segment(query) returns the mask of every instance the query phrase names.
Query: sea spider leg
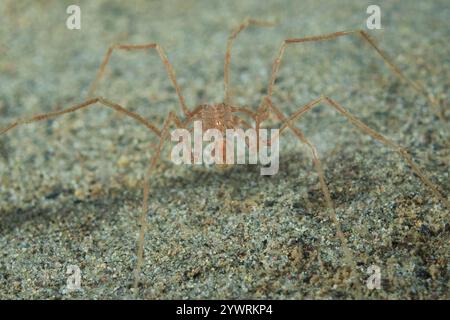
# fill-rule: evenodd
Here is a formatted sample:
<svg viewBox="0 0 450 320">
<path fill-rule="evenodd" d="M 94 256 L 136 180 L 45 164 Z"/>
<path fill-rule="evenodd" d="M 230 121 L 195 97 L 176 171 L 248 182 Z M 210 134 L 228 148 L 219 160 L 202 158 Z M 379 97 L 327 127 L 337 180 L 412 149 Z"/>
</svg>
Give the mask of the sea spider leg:
<svg viewBox="0 0 450 320">
<path fill-rule="evenodd" d="M 184 121 L 181 120 L 171 111 L 161 131 L 148 121 L 138 114 L 130 111 L 115 103 L 101 97 L 97 97 L 65 109 L 44 114 L 40 114 L 24 120 L 19 119 L 2 129 L 0 129 L 0 135 L 1 135 L 18 126 L 24 124 L 51 119 L 72 112 L 95 105 L 97 103 L 110 108 L 124 114 L 129 117 L 144 125 L 158 136 L 160 139 L 156 154 L 152 158 L 150 167 L 149 167 L 144 179 L 143 210 L 140 220 L 141 220 L 141 230 L 139 235 L 138 250 L 138 254 L 135 282 L 134 288 L 137 289 L 140 271 L 143 259 L 143 250 L 145 231 L 147 223 L 145 218 L 148 210 L 148 203 L 149 181 L 152 171 L 155 167 L 161 151 L 163 143 L 168 137 L 167 133 L 170 122 L 173 121 L 178 128 L 184 128 L 197 116 L 201 109 L 200 105 Z"/>
<path fill-rule="evenodd" d="M 133 287 L 136 295 L 138 292 L 138 287 L 140 280 L 140 275 L 144 257 L 144 250 L 145 234 L 148 222 L 147 223 L 148 205 L 148 196 L 150 189 L 150 179 L 161 153 L 164 142 L 168 140 L 169 134 L 168 136 L 169 125 L 173 122 L 177 128 L 186 128 L 198 114 L 202 108 L 198 107 L 191 113 L 191 116 L 187 117 L 184 121 L 180 120 L 173 112 L 170 112 L 164 123 L 163 128 L 161 131 L 160 140 L 156 152 L 152 157 L 150 164 L 144 177 L 143 192 L 143 197 L 142 212 L 140 218 L 141 226 L 138 239 L 137 260 L 134 283 Z"/>
<path fill-rule="evenodd" d="M 343 36 L 358 35 L 373 48 L 394 73 L 401 79 L 407 83 L 416 91 L 424 95 L 430 102 L 437 116 L 443 121 L 445 120 L 443 115 L 439 108 L 439 104 L 435 97 L 426 89 L 424 85 L 419 82 L 414 81 L 407 77 L 403 73 L 392 61 L 384 51 L 383 52 L 365 30 L 355 30 L 353 31 L 343 31 L 315 36 L 300 38 L 285 39 L 280 46 L 279 52 L 272 66 L 272 71 L 268 89 L 267 92 L 268 97 L 271 98 L 273 91 L 273 89 L 282 58 L 288 45 L 296 43 L 330 40 Z"/>
<path fill-rule="evenodd" d="M 85 108 L 96 105 L 97 102 L 102 105 L 124 114 L 129 117 L 142 124 L 158 136 L 162 135 L 161 134 L 160 130 L 155 126 L 140 115 L 126 109 L 119 105 L 104 98 L 100 97 L 95 98 L 91 99 L 84 102 L 65 109 L 52 112 L 48 113 L 40 114 L 32 117 L 28 119 L 20 119 L 15 121 L 6 127 L 0 130 L 0 135 L 1 135 L 18 126 L 23 124 L 27 124 L 38 121 L 41 121 L 53 118 Z"/>
<path fill-rule="evenodd" d="M 341 230 L 340 224 L 337 217 L 333 201 L 332 201 L 329 190 L 324 177 L 324 172 L 316 148 L 305 136 L 301 130 L 294 126 L 292 122 L 298 119 L 309 110 L 323 102 L 327 105 L 332 107 L 347 118 L 353 124 L 364 133 L 369 135 L 395 151 L 400 155 L 422 181 L 432 192 L 435 196 L 439 198 L 446 207 L 450 210 L 450 206 L 444 196 L 442 196 L 438 189 L 425 174 L 413 161 L 406 149 L 386 138 L 382 135 L 370 128 L 336 102 L 328 97 L 324 96 L 305 105 L 287 119 L 282 113 L 271 101 L 269 97 L 265 98 L 258 111 L 262 120 L 256 121 L 260 123 L 268 116 L 268 109 L 273 112 L 282 123 L 278 133 L 280 135 L 287 128 L 291 129 L 301 142 L 308 146 L 311 152 L 313 158 L 313 162 L 319 177 L 319 181 L 330 213 L 330 217 L 336 228 L 336 234 L 340 241 L 342 246 L 347 264 L 351 265 L 353 270 L 356 270 L 356 264 L 352 254 L 347 244 L 347 240 Z"/>
<path fill-rule="evenodd" d="M 336 234 L 342 245 L 346 262 L 352 269 L 356 270 L 356 264 L 352 254 L 348 247 L 347 240 L 341 230 L 341 226 L 337 217 L 334 204 L 331 197 L 329 189 L 326 182 L 324 173 L 320 159 L 315 145 L 307 139 L 302 131 L 290 123 L 291 121 L 285 117 L 281 111 L 274 105 L 268 97 L 262 101 L 262 103 L 258 110 L 265 118 L 271 110 L 281 122 L 290 128 L 300 141 L 308 147 L 311 153 L 313 159 L 313 163 L 318 175 L 321 188 L 330 213 L 330 217 L 336 229 Z M 257 124 L 261 124 L 263 120 L 259 120 Z M 276 137 L 271 137 L 269 143 Z M 281 129 L 278 134 L 281 135 L 282 131 Z"/>
<path fill-rule="evenodd" d="M 405 148 L 397 144 L 369 127 L 356 117 L 335 101 L 328 97 L 324 96 L 305 105 L 287 119 L 283 116 L 279 109 L 274 106 L 268 96 L 266 99 L 267 104 L 277 113 L 279 119 L 281 115 L 285 119 L 283 124 L 280 128 L 279 134 L 288 127 L 292 129 L 293 128 L 292 121 L 298 119 L 308 111 L 322 102 L 338 111 L 338 112 L 344 116 L 361 131 L 375 139 L 399 154 L 401 158 L 405 161 L 416 175 L 417 175 L 424 185 L 428 187 L 435 197 L 436 196 L 450 211 L 450 206 L 446 198 L 440 193 L 439 189 L 415 163 Z"/>
<path fill-rule="evenodd" d="M 147 44 L 128 45 L 126 44 L 117 44 L 112 46 L 108 49 L 100 66 L 95 79 L 91 85 L 89 90 L 88 97 L 92 96 L 99 82 L 103 76 L 107 65 L 114 50 L 126 50 L 124 51 L 141 50 L 154 49 L 156 50 L 166 69 L 168 75 L 174 87 L 178 97 L 180 105 L 185 116 L 189 116 L 190 112 L 186 104 L 185 99 L 177 82 L 175 72 L 166 55 L 164 51 L 160 45 L 156 43 L 149 43 Z"/>
<path fill-rule="evenodd" d="M 229 105 L 231 104 L 231 100 L 229 86 L 229 74 L 231 54 L 231 50 L 233 43 L 239 33 L 251 25 L 263 27 L 270 27 L 275 25 L 275 23 L 266 21 L 259 20 L 248 18 L 246 18 L 240 25 L 233 30 L 227 41 L 227 45 L 225 58 L 224 69 L 224 96 L 225 94 L 224 100 L 225 104 Z"/>
<path fill-rule="evenodd" d="M 239 113 L 243 113 L 249 116 L 254 120 L 258 119 L 257 118 L 257 113 L 245 107 L 240 107 L 230 106 L 231 111 L 234 112 Z"/>
</svg>

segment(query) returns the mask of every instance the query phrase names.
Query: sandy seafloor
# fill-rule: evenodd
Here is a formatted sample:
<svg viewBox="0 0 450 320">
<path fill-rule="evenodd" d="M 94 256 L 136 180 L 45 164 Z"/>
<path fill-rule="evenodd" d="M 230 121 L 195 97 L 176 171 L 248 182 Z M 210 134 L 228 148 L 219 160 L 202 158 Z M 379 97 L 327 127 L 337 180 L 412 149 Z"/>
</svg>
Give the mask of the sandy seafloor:
<svg viewBox="0 0 450 320">
<path fill-rule="evenodd" d="M 193 298 L 350 299 L 360 297 L 371 299 L 449 299 L 449 213 L 395 153 L 361 133 L 324 105 L 296 123 L 318 147 L 337 212 L 357 266 L 355 286 L 349 278 L 350 268 L 344 264 L 341 244 L 336 238 L 309 155 L 290 133 L 281 138 L 280 172 L 272 177 L 260 177 L 258 166 L 239 165 L 225 171 L 172 164 L 167 147 L 151 183 L 150 208 L 140 299 Z M 265 92 L 272 63 L 283 39 L 365 27 L 367 1 L 81 1 L 82 30 L 69 32 L 65 26 L 67 1 L 5 1 L 0 1 L 0 128 L 17 118 L 66 107 L 86 99 L 87 91 L 109 44 L 158 42 L 165 48 L 190 107 L 202 103 L 223 101 L 223 62 L 228 32 L 247 16 L 280 21 L 276 28 L 252 28 L 241 34 L 233 47 L 231 76 L 235 104 L 257 107 Z M 19 127 L 0 138 L 0 299 L 61 299 L 130 298 L 142 196 L 141 179 L 149 162 L 155 137 L 141 126 L 104 108 L 96 107 L 55 120 Z M 395 78 L 371 48 L 356 37 L 336 41 L 293 46 L 286 51 L 273 99 L 287 115 L 322 93 L 331 96 L 375 129 L 407 148 L 448 199 L 449 177 L 448 121 L 439 121 L 426 99 Z M 444 1 L 378 1 L 382 11 L 382 29 L 369 32 L 409 77 L 422 81 L 441 102 L 443 111 L 448 105 L 450 59 L 449 32 L 450 6 Z M 143 115 L 160 126 L 170 110 L 181 114 L 175 93 L 155 52 L 115 53 L 97 93 Z M 81 291 L 67 291 L 67 265 L 78 265 L 82 271 Z M 382 289 L 373 291 L 365 287 L 368 266 L 381 267 Z"/>
</svg>

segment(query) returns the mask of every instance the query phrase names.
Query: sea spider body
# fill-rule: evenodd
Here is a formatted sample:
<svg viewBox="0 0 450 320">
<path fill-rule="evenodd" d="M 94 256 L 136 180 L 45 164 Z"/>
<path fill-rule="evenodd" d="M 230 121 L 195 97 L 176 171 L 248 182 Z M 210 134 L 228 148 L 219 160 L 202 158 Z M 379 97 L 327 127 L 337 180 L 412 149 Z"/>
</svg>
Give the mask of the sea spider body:
<svg viewBox="0 0 450 320">
<path fill-rule="evenodd" d="M 225 140 L 222 145 L 222 163 L 220 164 L 215 163 L 215 167 L 216 167 L 222 170 L 231 168 L 232 164 L 226 164 L 227 152 L 227 148 L 234 148 L 234 145 L 230 141 L 226 139 L 226 131 L 229 129 L 237 129 L 241 128 L 241 124 L 245 123 L 245 120 L 241 119 L 235 114 L 235 110 L 239 110 L 239 107 L 234 107 L 226 103 L 217 103 L 215 104 L 204 104 L 197 107 L 200 111 L 198 117 L 201 122 L 203 132 L 212 129 L 218 130 L 222 135 Z M 212 152 L 213 156 L 215 156 L 215 151 Z M 197 119 L 195 116 L 193 119 Z"/>
<path fill-rule="evenodd" d="M 201 105 L 200 118 L 202 122 L 202 126 L 203 130 L 216 129 L 224 133 L 226 129 L 232 129 L 238 127 L 238 121 L 237 117 L 232 114 L 232 107 L 224 103 L 219 103 L 217 104 L 209 104 Z"/>
<path fill-rule="evenodd" d="M 37 115 L 27 119 L 19 119 L 0 130 L 1 135 L 21 125 L 53 118 L 95 105 L 109 108 L 121 113 L 143 125 L 159 138 L 159 145 L 155 149 L 143 182 L 143 201 L 140 222 L 141 226 L 138 238 L 137 262 L 135 272 L 134 289 L 137 294 L 141 270 L 144 260 L 144 244 L 149 206 L 150 181 L 164 145 L 170 136 L 169 129 L 175 125 L 178 128 L 192 128 L 192 123 L 196 120 L 200 120 L 204 130 L 211 129 L 217 129 L 223 133 L 228 129 L 241 128 L 253 128 L 257 131 L 270 114 L 274 114 L 280 123 L 279 135 L 290 130 L 302 144 L 306 146 L 310 152 L 326 205 L 326 210 L 336 230 L 336 235 L 342 245 L 345 262 L 356 272 L 357 268 L 355 260 L 347 244 L 346 236 L 341 230 L 340 225 L 317 150 L 313 143 L 309 141 L 301 129 L 294 124 L 305 114 L 318 105 L 324 105 L 333 109 L 339 114 L 344 117 L 362 133 L 371 137 L 397 153 L 435 197 L 448 209 L 450 208 L 446 195 L 442 195 L 439 189 L 413 161 L 407 150 L 368 126 L 334 100 L 324 95 L 302 106 L 292 114 L 287 116 L 273 103 L 271 99 L 275 82 L 284 53 L 289 46 L 306 42 L 323 41 L 331 40 L 345 36 L 359 36 L 383 59 L 386 64 L 399 78 L 407 83 L 418 92 L 426 96 L 431 106 L 438 107 L 436 100 L 427 90 L 424 86 L 407 78 L 399 69 L 363 30 L 344 31 L 309 37 L 285 39 L 282 43 L 277 56 L 273 63 L 267 93 L 256 111 L 234 105 L 231 100 L 229 85 L 229 70 L 232 44 L 237 35 L 250 25 L 263 26 L 271 26 L 271 23 L 251 19 L 247 19 L 234 30 L 228 39 L 225 57 L 224 72 L 224 84 L 225 98 L 223 103 L 209 104 L 200 105 L 192 110 L 187 106 L 180 87 L 177 82 L 174 70 L 161 46 L 157 43 L 139 44 L 119 44 L 111 46 L 107 51 L 89 91 L 89 99 L 81 103 L 62 110 Z M 182 121 L 174 112 L 169 112 L 162 129 L 142 116 L 127 109 L 105 98 L 93 96 L 96 86 L 103 76 L 113 51 L 156 50 L 175 89 L 184 118 Z"/>
</svg>

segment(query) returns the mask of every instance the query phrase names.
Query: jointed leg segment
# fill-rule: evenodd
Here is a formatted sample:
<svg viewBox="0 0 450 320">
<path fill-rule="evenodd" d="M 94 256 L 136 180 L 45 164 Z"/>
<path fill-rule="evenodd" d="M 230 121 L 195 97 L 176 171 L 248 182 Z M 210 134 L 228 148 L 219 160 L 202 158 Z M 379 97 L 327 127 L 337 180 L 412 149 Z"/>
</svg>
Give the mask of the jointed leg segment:
<svg viewBox="0 0 450 320">
<path fill-rule="evenodd" d="M 366 125 L 360 120 L 349 112 L 335 101 L 328 97 L 324 96 L 307 104 L 301 108 L 285 121 L 285 122 L 280 128 L 280 133 L 288 127 L 293 128 L 292 121 L 298 119 L 308 111 L 323 102 L 326 105 L 330 106 L 344 116 L 363 133 L 369 135 L 376 140 L 398 153 L 420 179 L 441 202 L 450 210 L 450 206 L 446 198 L 440 193 L 438 189 L 418 166 L 414 162 L 406 149 L 380 134 Z M 267 104 L 277 110 L 269 98 L 266 98 Z M 278 110 L 278 116 L 282 113 Z"/>
<path fill-rule="evenodd" d="M 336 229 L 336 234 L 342 245 L 346 262 L 355 271 L 356 265 L 352 253 L 348 247 L 347 240 L 341 230 L 340 224 L 337 218 L 334 204 L 331 197 L 329 189 L 326 182 L 324 173 L 317 150 L 313 143 L 307 139 L 302 131 L 293 125 L 290 120 L 286 118 L 280 110 L 273 104 L 269 98 L 266 98 L 263 102 L 259 110 L 261 114 L 266 114 L 267 110 L 266 108 L 273 112 L 282 123 L 290 128 L 300 141 L 308 147 L 312 155 L 313 163 L 318 175 L 320 184 L 330 215 L 330 217 Z M 317 100 L 313 103 L 318 103 Z M 278 133 L 281 134 L 282 130 Z"/>
<path fill-rule="evenodd" d="M 128 110 L 119 105 L 101 97 L 97 97 L 65 109 L 61 110 L 43 114 L 36 115 L 28 119 L 21 120 L 17 120 L 6 127 L 0 130 L 0 135 L 1 135 L 18 126 L 23 124 L 27 124 L 35 122 L 40 121 L 51 119 L 69 113 L 92 106 L 98 103 L 121 113 L 129 117 L 142 124 L 158 136 L 162 135 L 161 134 L 160 130 L 154 125 L 138 114 Z"/>
<path fill-rule="evenodd" d="M 351 269 L 356 271 L 356 263 L 348 246 L 347 240 L 341 229 L 339 221 L 336 214 L 335 207 L 326 182 L 325 176 L 317 150 L 313 143 L 308 140 L 302 131 L 293 125 L 293 121 L 299 119 L 305 113 L 321 103 L 331 106 L 348 119 L 353 124 L 364 133 L 369 135 L 378 141 L 389 147 L 398 153 L 418 176 L 421 180 L 444 205 L 450 210 L 450 207 L 445 197 L 441 195 L 438 189 L 413 161 L 406 149 L 396 144 L 382 135 L 370 128 L 336 102 L 328 97 L 323 96 L 305 105 L 288 118 L 274 105 L 269 97 L 265 98 L 258 111 L 261 119 L 256 119 L 258 128 L 267 115 L 269 111 L 273 112 L 282 123 L 278 133 L 280 134 L 287 128 L 291 129 L 298 139 L 308 147 L 311 152 L 313 163 L 318 175 L 320 184 L 328 209 L 331 219 L 336 229 L 336 234 L 342 245 L 343 250 L 346 263 L 353 268 Z"/>
<path fill-rule="evenodd" d="M 236 28 L 232 32 L 228 39 L 227 44 L 225 59 L 224 68 L 224 93 L 225 91 L 224 103 L 230 105 L 231 103 L 231 96 L 229 86 L 229 74 L 231 54 L 231 50 L 233 42 L 236 38 L 240 32 L 244 30 L 251 25 L 263 27 L 267 27 L 274 26 L 274 23 L 270 22 L 247 18 Z"/>
<path fill-rule="evenodd" d="M 160 157 L 160 154 L 163 146 L 168 137 L 168 132 L 170 124 L 173 123 L 178 128 L 184 128 L 193 120 L 193 116 L 186 119 L 183 123 L 174 113 L 170 112 L 164 123 L 161 133 L 158 147 L 155 154 L 152 157 L 150 164 L 144 177 L 143 192 L 143 197 L 142 212 L 140 218 L 140 222 L 141 226 L 138 240 L 137 261 L 134 278 L 134 285 L 133 287 L 136 295 L 138 292 L 138 287 L 140 279 L 140 275 L 144 257 L 144 252 L 145 232 L 147 227 L 148 201 L 150 186 L 150 179 L 153 172 Z"/>
<path fill-rule="evenodd" d="M 97 97 L 86 101 L 77 105 L 61 110 L 34 116 L 28 119 L 15 121 L 6 127 L 0 130 L 0 135 L 5 133 L 20 125 L 51 119 L 63 115 L 83 109 L 98 103 L 124 114 L 129 117 L 142 124 L 157 135 L 160 139 L 156 152 L 152 157 L 150 165 L 144 178 L 142 214 L 140 215 L 141 228 L 139 236 L 137 256 L 137 266 L 135 272 L 135 279 L 134 286 L 137 294 L 137 289 L 139 282 L 141 268 L 143 261 L 143 255 L 145 232 L 147 225 L 147 220 L 149 187 L 150 178 L 160 156 L 163 144 L 168 138 L 169 124 L 174 123 L 177 128 L 185 128 L 193 121 L 200 111 L 200 107 L 196 108 L 184 121 L 179 118 L 171 111 L 163 125 L 163 130 L 160 130 L 137 113 L 132 112 L 115 103 L 101 97 Z"/>
<path fill-rule="evenodd" d="M 358 35 L 373 48 L 394 73 L 401 79 L 410 85 L 417 92 L 424 95 L 430 102 L 435 112 L 440 119 L 443 120 L 443 116 L 438 108 L 439 104 L 432 94 L 428 92 L 424 85 L 419 82 L 416 82 L 405 76 L 401 70 L 394 64 L 384 51 L 383 52 L 365 30 L 354 30 L 352 31 L 344 31 L 321 35 L 301 38 L 293 38 L 284 40 L 281 45 L 277 56 L 272 66 L 272 71 L 267 93 L 268 97 L 271 98 L 275 82 L 284 53 L 288 45 L 296 43 L 300 43 L 309 42 L 330 40 L 345 36 L 353 36 Z"/>
<path fill-rule="evenodd" d="M 149 43 L 147 44 L 130 45 L 120 44 L 111 46 L 107 51 L 97 73 L 96 77 L 91 86 L 89 90 L 88 97 L 92 96 L 99 82 L 103 76 L 107 65 L 114 50 L 127 50 L 125 51 L 140 50 L 155 49 L 157 52 L 166 69 L 168 75 L 174 87 L 178 97 L 183 112 L 185 116 L 188 116 L 190 113 L 185 101 L 184 97 L 178 84 L 176 78 L 175 72 L 166 55 L 164 51 L 160 45 L 156 43 Z"/>
</svg>

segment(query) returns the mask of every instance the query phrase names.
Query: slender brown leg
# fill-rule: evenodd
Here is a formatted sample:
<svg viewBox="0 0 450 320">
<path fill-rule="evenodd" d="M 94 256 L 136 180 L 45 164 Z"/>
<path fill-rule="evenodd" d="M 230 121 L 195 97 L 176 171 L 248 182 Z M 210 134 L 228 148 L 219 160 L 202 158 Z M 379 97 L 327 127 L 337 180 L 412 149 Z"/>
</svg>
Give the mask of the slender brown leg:
<svg viewBox="0 0 450 320">
<path fill-rule="evenodd" d="M 307 104 L 301 108 L 290 117 L 286 121 L 280 128 L 280 134 L 286 127 L 293 128 L 292 121 L 298 119 L 308 111 L 323 102 L 327 105 L 332 107 L 345 117 L 362 132 L 370 136 L 376 140 L 379 141 L 399 154 L 403 159 L 411 168 L 415 174 L 419 177 L 422 182 L 442 203 L 446 207 L 450 210 L 450 206 L 445 196 L 440 193 L 439 189 L 415 163 L 405 148 L 397 144 L 369 127 L 335 101 L 328 97 L 324 96 Z M 274 106 L 269 98 L 266 98 L 267 104 L 272 107 L 280 113 L 280 111 Z"/>
<path fill-rule="evenodd" d="M 291 129 L 301 142 L 308 146 L 311 152 L 313 158 L 313 162 L 319 177 L 320 184 L 330 213 L 330 217 L 336 228 L 336 234 L 342 245 L 346 262 L 353 270 L 357 270 L 355 261 L 351 252 L 348 247 L 347 240 L 341 230 L 340 224 L 337 218 L 334 205 L 327 185 L 324 177 L 324 173 L 322 167 L 316 148 L 304 135 L 302 131 L 293 125 L 293 121 L 298 119 L 309 110 L 323 102 L 332 107 L 347 118 L 352 123 L 364 133 L 367 134 L 391 148 L 398 153 L 419 177 L 424 184 L 430 189 L 435 196 L 439 198 L 450 211 L 450 207 L 445 197 L 441 195 L 437 188 L 413 161 L 406 149 L 396 144 L 370 128 L 354 116 L 333 100 L 325 96 L 318 99 L 314 100 L 300 108 L 297 112 L 287 118 L 282 113 L 271 101 L 269 97 L 265 98 L 258 111 L 261 116 L 261 120 L 256 121 L 260 123 L 267 115 L 267 108 L 274 112 L 279 120 L 283 122 L 279 130 L 279 135 L 287 128 Z"/>
<path fill-rule="evenodd" d="M 275 82 L 284 53 L 288 45 L 296 43 L 331 40 L 339 37 L 353 35 L 358 35 L 373 48 L 394 73 L 401 79 L 407 83 L 416 91 L 424 95 L 429 101 L 434 109 L 434 111 L 441 120 L 445 120 L 439 108 L 439 104 L 436 98 L 426 89 L 424 85 L 419 82 L 416 82 L 405 76 L 401 70 L 394 64 L 384 51 L 383 52 L 365 30 L 355 30 L 353 31 L 344 31 L 321 35 L 301 38 L 286 39 L 282 43 L 277 56 L 272 66 L 272 71 L 267 93 L 268 97 L 271 98 Z"/>
<path fill-rule="evenodd" d="M 283 124 L 290 128 L 300 141 L 308 147 L 311 153 L 313 159 L 313 163 L 318 175 L 321 188 L 325 198 L 330 216 L 331 219 L 336 229 L 336 234 L 342 245 L 346 262 L 353 270 L 356 270 L 356 264 L 352 254 L 348 247 L 347 240 L 341 230 L 341 227 L 337 217 L 334 204 L 331 197 L 329 189 L 327 185 L 319 156 L 316 148 L 313 143 L 309 141 L 301 130 L 291 124 L 290 120 L 286 118 L 283 114 L 277 107 L 273 105 L 269 98 L 266 98 L 260 108 L 260 111 L 266 112 L 265 107 L 267 106 L 277 117 Z M 283 133 L 280 129 L 279 134 Z"/>
<path fill-rule="evenodd" d="M 114 50 L 126 50 L 124 51 L 141 50 L 154 49 L 156 50 L 166 69 L 168 75 L 173 85 L 178 96 L 180 105 L 185 116 L 188 116 L 190 113 L 185 101 L 184 97 L 178 84 L 176 78 L 175 72 L 166 55 L 164 51 L 160 45 L 156 43 L 150 43 L 146 44 L 130 45 L 123 44 L 119 44 L 111 46 L 107 51 L 97 73 L 96 77 L 91 86 L 88 95 L 90 98 L 93 94 L 99 82 L 103 76 L 107 65 Z"/>
<path fill-rule="evenodd" d="M 6 127 L 0 130 L 0 135 L 1 135 L 18 126 L 24 124 L 51 119 L 72 112 L 95 105 L 97 103 L 110 108 L 124 114 L 129 117 L 142 124 L 157 135 L 160 139 L 156 154 L 152 158 L 150 165 L 144 179 L 143 206 L 143 211 L 140 218 L 141 222 L 141 228 L 138 241 L 137 266 L 135 274 L 135 280 L 134 287 L 137 293 L 137 288 L 139 281 L 140 270 L 143 262 L 143 250 L 146 225 L 146 214 L 148 211 L 148 204 L 149 182 L 152 172 L 160 156 L 160 154 L 163 144 L 168 139 L 168 128 L 171 122 L 175 123 L 177 128 L 184 128 L 190 124 L 198 115 L 201 110 L 201 106 L 195 108 L 191 115 L 183 121 L 178 118 L 174 113 L 170 112 L 168 117 L 164 124 L 162 131 L 138 114 L 125 109 L 121 106 L 106 99 L 98 97 L 86 101 L 77 105 L 61 110 L 34 116 L 28 119 L 18 120 L 12 123 Z"/>
<path fill-rule="evenodd" d="M 249 116 L 254 120 L 256 120 L 258 115 L 258 114 L 253 111 L 249 109 L 244 107 L 240 107 L 230 106 L 231 112 L 243 113 Z"/>
<path fill-rule="evenodd" d="M 193 120 L 193 116 L 188 118 L 183 122 L 171 111 L 164 123 L 163 128 L 161 131 L 160 140 L 156 152 L 152 157 L 149 167 L 144 177 L 143 194 L 143 199 L 142 212 L 140 218 L 140 222 L 141 226 L 138 240 L 137 259 L 137 263 L 135 271 L 134 286 L 135 296 L 138 292 L 138 287 L 140 280 L 140 275 L 144 257 L 144 252 L 145 234 L 148 222 L 147 223 L 148 203 L 148 197 L 150 189 L 150 184 L 149 186 L 150 179 L 161 153 L 164 142 L 169 138 L 168 132 L 171 122 L 174 123 L 177 128 L 185 128 Z M 199 111 L 198 107 L 192 114 Z"/>
<path fill-rule="evenodd" d="M 229 86 L 229 70 L 231 55 L 231 50 L 233 42 L 236 38 L 239 33 L 251 25 L 263 27 L 268 27 L 276 25 L 271 22 L 258 20 L 254 19 L 246 18 L 239 26 L 234 29 L 228 39 L 227 44 L 225 59 L 224 68 L 224 87 L 225 95 L 224 100 L 225 104 L 229 105 L 231 104 L 231 100 Z"/>
<path fill-rule="evenodd" d="M 105 106 L 123 114 L 144 125 L 158 136 L 162 134 L 155 126 L 140 115 L 126 109 L 119 105 L 101 97 L 97 97 L 65 109 L 43 114 L 36 115 L 28 119 L 22 119 L 17 120 L 6 127 L 0 130 L 0 135 L 1 135 L 18 126 L 23 124 L 27 124 L 39 121 L 50 119 L 85 108 L 98 104 Z"/>
</svg>

